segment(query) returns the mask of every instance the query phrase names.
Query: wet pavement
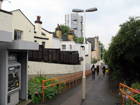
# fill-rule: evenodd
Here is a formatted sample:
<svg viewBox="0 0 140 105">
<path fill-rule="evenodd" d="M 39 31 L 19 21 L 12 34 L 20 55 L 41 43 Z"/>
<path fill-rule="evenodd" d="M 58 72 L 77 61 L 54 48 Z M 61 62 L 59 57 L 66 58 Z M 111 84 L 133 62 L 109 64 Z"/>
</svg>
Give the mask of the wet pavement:
<svg viewBox="0 0 140 105">
<path fill-rule="evenodd" d="M 96 75 L 95 79 L 93 79 L 92 81 L 91 76 L 87 78 L 86 79 L 86 99 L 84 100 L 82 100 L 82 82 L 79 83 L 75 85 L 70 88 L 67 88 L 67 90 L 61 92 L 63 93 L 59 94 L 51 99 L 47 99 L 43 102 L 41 102 L 38 104 L 27 104 L 30 105 L 118 105 L 115 103 L 120 103 L 120 102 L 116 97 L 111 94 L 110 93 L 108 89 L 108 77 L 106 74 L 105 76 L 101 75 L 100 79 L 99 76 Z"/>
</svg>

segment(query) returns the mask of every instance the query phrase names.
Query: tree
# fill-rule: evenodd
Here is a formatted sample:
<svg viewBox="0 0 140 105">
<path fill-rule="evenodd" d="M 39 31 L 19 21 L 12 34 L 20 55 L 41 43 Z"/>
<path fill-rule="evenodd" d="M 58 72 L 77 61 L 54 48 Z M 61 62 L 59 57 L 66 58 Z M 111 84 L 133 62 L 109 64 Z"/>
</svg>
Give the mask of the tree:
<svg viewBox="0 0 140 105">
<path fill-rule="evenodd" d="M 68 36 L 69 29 L 70 30 L 71 30 L 69 26 L 64 25 L 60 25 L 60 27 L 62 30 L 62 35 L 64 36 Z M 74 36 L 74 41 L 78 43 L 79 43 L 83 42 L 84 38 L 82 37 L 76 37 L 75 33 Z M 55 32 L 56 34 L 56 30 L 55 28 Z M 74 33 L 74 30 L 73 31 Z"/>
<path fill-rule="evenodd" d="M 103 46 L 102 47 L 98 47 L 100 48 L 101 58 L 102 60 L 103 58 L 103 54 L 105 50 Z M 99 45 L 103 45 L 103 42 L 102 44 L 100 40 L 99 42 Z"/>
<path fill-rule="evenodd" d="M 95 58 L 93 58 L 92 61 L 93 64 L 97 63 L 97 59 Z"/>
<path fill-rule="evenodd" d="M 133 17 L 130 17 L 129 20 L 124 23 L 120 25 L 120 29 L 115 37 L 112 38 L 112 41 L 108 50 L 106 54 L 105 52 L 105 59 L 104 59 L 108 64 L 110 68 L 110 72 L 115 73 L 117 74 L 115 75 L 120 75 L 124 77 L 124 78 L 139 79 L 140 73 L 140 63 L 139 65 L 140 59 L 140 20 L 137 19 Z"/>
<path fill-rule="evenodd" d="M 60 25 L 60 27 L 62 30 L 62 35 L 64 36 L 68 36 L 68 33 L 70 29 L 70 27 L 65 25 Z M 55 28 L 55 32 L 56 34 L 56 30 Z"/>
<path fill-rule="evenodd" d="M 78 43 L 82 43 L 84 40 L 84 38 L 82 37 L 76 37 L 74 34 L 74 41 Z"/>
</svg>

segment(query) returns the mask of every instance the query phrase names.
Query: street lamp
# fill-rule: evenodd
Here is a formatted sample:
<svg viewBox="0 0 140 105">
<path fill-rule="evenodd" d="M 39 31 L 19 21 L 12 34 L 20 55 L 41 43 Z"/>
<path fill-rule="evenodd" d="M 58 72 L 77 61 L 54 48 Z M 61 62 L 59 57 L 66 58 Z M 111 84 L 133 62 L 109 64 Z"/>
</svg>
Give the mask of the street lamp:
<svg viewBox="0 0 140 105">
<path fill-rule="evenodd" d="M 85 71 L 85 48 L 84 51 L 84 55 L 83 60 L 84 58 L 83 65 L 83 71 L 82 84 L 82 99 L 85 99 L 86 86 L 86 82 Z M 73 9 L 72 12 L 84 12 L 84 30 L 83 28 L 84 34 L 84 45 L 85 43 L 85 12 L 92 12 L 97 11 L 97 8 L 92 8 L 88 9 L 84 10 L 86 9 L 82 10 L 84 9 Z"/>
</svg>

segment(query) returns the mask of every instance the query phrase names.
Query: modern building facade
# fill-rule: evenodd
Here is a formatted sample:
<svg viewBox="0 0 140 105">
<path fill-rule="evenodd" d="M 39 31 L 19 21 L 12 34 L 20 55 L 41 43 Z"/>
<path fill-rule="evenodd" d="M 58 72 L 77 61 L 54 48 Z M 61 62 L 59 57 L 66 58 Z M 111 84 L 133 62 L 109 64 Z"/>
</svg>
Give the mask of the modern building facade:
<svg viewBox="0 0 140 105">
<path fill-rule="evenodd" d="M 78 37 L 83 37 L 83 16 L 78 15 L 78 13 L 72 13 L 70 14 L 66 14 L 65 17 L 65 25 L 69 26 L 72 30 L 74 30 L 75 35 Z"/>
</svg>

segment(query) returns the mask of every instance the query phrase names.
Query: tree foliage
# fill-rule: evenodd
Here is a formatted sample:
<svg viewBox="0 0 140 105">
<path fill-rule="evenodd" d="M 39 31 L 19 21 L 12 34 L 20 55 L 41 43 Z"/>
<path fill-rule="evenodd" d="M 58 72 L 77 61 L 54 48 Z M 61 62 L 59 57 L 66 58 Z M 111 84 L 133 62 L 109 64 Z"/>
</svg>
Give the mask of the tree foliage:
<svg viewBox="0 0 140 105">
<path fill-rule="evenodd" d="M 104 57 L 104 61 L 108 64 L 110 68 L 110 72 L 115 73 L 117 75 L 121 75 L 125 78 L 129 78 L 127 77 L 134 79 L 138 78 L 140 75 L 140 63 L 139 65 L 140 59 L 140 20 L 137 19 L 133 17 L 130 17 L 129 20 L 124 23 L 120 25 L 120 29 L 115 37 L 112 38 L 112 41 L 108 50 L 107 52 L 106 50 Z"/>
<path fill-rule="evenodd" d="M 92 64 L 93 64 L 97 63 L 97 59 L 95 58 L 92 59 Z"/>
<path fill-rule="evenodd" d="M 101 55 L 100 53 L 101 59 L 103 59 L 104 52 L 106 51 L 103 46 L 100 47 L 100 51 Z M 99 45 L 103 45 L 104 44 L 100 41 L 99 40 Z"/>
<path fill-rule="evenodd" d="M 82 43 L 84 40 L 84 38 L 82 37 L 76 37 L 74 34 L 74 41 L 78 43 Z"/>
<path fill-rule="evenodd" d="M 72 29 L 68 26 L 64 25 L 60 25 L 60 27 L 62 30 L 62 35 L 64 36 L 68 36 L 68 34 L 69 30 L 70 30 Z M 82 37 L 76 37 L 75 33 L 74 36 L 74 41 L 78 43 L 79 43 L 83 42 L 84 38 Z M 55 32 L 56 34 L 56 30 L 55 28 Z M 74 33 L 74 30 L 73 31 Z"/>
<path fill-rule="evenodd" d="M 60 25 L 60 27 L 62 30 L 62 35 L 64 36 L 68 36 L 68 33 L 70 29 L 70 27 L 65 25 Z M 55 31 L 54 33 L 56 33 L 56 28 Z"/>
</svg>

